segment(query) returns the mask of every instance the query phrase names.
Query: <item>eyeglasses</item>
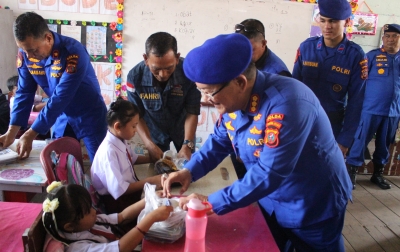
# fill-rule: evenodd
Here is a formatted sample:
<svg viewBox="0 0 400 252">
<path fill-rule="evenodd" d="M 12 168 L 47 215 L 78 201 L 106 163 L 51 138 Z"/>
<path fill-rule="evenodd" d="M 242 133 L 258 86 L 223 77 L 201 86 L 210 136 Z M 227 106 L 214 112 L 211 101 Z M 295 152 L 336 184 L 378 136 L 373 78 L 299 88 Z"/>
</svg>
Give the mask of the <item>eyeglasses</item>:
<svg viewBox="0 0 400 252">
<path fill-rule="evenodd" d="M 259 30 L 253 27 L 249 28 L 251 27 L 246 27 L 245 25 L 241 24 L 236 24 L 235 27 L 235 33 L 238 33 L 242 31 L 242 30 L 247 33 L 255 32 L 259 32 L 260 33 L 264 36 L 265 36 L 265 34 Z"/>
<path fill-rule="evenodd" d="M 210 94 L 211 93 L 206 92 L 203 90 L 202 89 L 198 89 L 200 92 L 209 98 L 211 98 L 215 96 L 217 94 L 227 86 L 231 83 L 229 82 L 231 81 L 224 83 L 218 90 Z"/>
</svg>

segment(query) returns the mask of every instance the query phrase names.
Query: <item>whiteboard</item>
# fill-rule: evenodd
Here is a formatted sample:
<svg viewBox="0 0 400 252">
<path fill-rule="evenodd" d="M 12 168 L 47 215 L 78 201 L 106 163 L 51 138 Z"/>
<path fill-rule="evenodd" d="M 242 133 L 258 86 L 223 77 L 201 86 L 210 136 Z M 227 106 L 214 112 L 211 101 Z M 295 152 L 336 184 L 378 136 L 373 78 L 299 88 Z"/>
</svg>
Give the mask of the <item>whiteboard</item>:
<svg viewBox="0 0 400 252">
<path fill-rule="evenodd" d="M 293 67 L 297 49 L 302 41 L 309 37 L 312 16 L 313 4 L 309 4 L 279 0 L 130 0 L 124 2 L 123 58 L 123 74 L 125 78 L 130 69 L 143 60 L 142 56 L 145 51 L 145 42 L 148 37 L 155 32 L 164 31 L 169 33 L 176 37 L 179 51 L 183 57 L 193 48 L 202 44 L 205 40 L 221 34 L 226 34 L 234 32 L 234 25 L 248 18 L 258 19 L 264 24 L 268 47 L 282 59 L 291 72 Z"/>
</svg>

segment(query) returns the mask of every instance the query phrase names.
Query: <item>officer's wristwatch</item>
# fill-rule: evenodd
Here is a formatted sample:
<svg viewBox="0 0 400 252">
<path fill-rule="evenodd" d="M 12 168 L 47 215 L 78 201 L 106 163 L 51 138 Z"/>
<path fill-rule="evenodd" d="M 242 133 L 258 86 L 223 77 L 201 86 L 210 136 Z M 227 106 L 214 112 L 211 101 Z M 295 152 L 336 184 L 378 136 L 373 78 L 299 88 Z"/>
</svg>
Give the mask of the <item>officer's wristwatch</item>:
<svg viewBox="0 0 400 252">
<path fill-rule="evenodd" d="M 186 145 L 190 148 L 188 149 L 194 150 L 195 148 L 194 142 L 191 140 L 184 140 L 183 145 Z"/>
</svg>

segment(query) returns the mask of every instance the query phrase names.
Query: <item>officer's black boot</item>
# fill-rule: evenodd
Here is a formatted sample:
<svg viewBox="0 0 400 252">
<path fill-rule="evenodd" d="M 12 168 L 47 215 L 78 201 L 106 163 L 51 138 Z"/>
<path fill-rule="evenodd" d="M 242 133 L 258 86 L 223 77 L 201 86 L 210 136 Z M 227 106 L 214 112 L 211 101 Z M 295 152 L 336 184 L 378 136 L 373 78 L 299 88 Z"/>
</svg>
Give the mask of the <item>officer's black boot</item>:
<svg viewBox="0 0 400 252">
<path fill-rule="evenodd" d="M 356 176 L 358 169 L 358 167 L 356 166 L 349 166 L 348 170 L 349 176 L 351 180 L 353 187 L 353 191 L 356 187 Z"/>
<path fill-rule="evenodd" d="M 382 175 L 384 166 L 383 164 L 379 164 L 373 163 L 374 165 L 374 172 L 370 180 L 372 182 L 379 186 L 382 189 L 390 189 L 391 187 L 391 185 L 387 183 L 387 182 Z"/>
</svg>

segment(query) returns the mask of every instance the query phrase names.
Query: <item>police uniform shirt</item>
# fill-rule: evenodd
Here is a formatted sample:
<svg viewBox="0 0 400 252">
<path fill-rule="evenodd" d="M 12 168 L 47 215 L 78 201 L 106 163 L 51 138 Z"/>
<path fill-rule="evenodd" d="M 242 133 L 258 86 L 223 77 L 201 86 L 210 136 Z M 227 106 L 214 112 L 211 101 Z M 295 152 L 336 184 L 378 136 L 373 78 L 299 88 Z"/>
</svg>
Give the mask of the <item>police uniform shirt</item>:
<svg viewBox="0 0 400 252">
<path fill-rule="evenodd" d="M 288 69 L 283 61 L 274 53 L 268 48 L 267 48 L 264 53 L 262 57 L 256 62 L 256 66 L 258 70 L 264 71 L 270 73 L 281 74 L 285 74 L 285 76 L 291 76 L 291 75 Z"/>
<path fill-rule="evenodd" d="M 77 138 L 80 139 L 92 135 L 98 135 L 104 137 L 106 130 L 106 107 L 100 92 L 99 84 L 93 68 L 90 62 L 90 57 L 83 45 L 74 39 L 51 32 L 54 38 L 54 43 L 51 54 L 49 57 L 40 61 L 32 58 L 28 59 L 25 53 L 20 48 L 18 53 L 17 64 L 19 76 L 18 89 L 16 93 L 14 108 L 12 112 L 10 124 L 26 127 L 38 84 L 49 97 L 47 104 L 40 112 L 37 119 L 32 125 L 31 128 L 40 134 L 46 134 L 50 127 L 55 123 L 57 118 L 64 112 Z"/>
<path fill-rule="evenodd" d="M 153 81 L 153 75 L 150 70 L 145 64 L 144 61 L 135 66 L 128 74 L 127 78 L 128 96 L 129 100 L 138 106 L 140 111 L 141 117 L 143 117 L 150 131 L 153 141 L 157 144 L 168 145 L 171 140 L 177 143 L 183 143 L 184 139 L 184 125 L 187 113 L 198 115 L 200 114 L 200 100 L 201 96 L 195 84 L 188 79 L 184 74 L 183 69 L 183 58 L 180 58 L 175 70 L 171 76 L 164 90 L 158 83 Z"/>
<path fill-rule="evenodd" d="M 343 113 L 345 107 L 344 121 L 334 122 L 343 128 L 336 138 L 338 143 L 344 146 L 349 147 L 352 141 L 360 119 L 361 111 L 365 88 L 365 83 L 368 73 L 366 56 L 360 46 L 350 41 L 345 37 L 335 49 L 333 53 L 329 53 L 329 48 L 325 46 L 323 37 L 312 37 L 303 42 L 299 47 L 293 71 L 293 77 L 301 81 L 311 88 L 318 98 L 327 114 Z"/>
<path fill-rule="evenodd" d="M 371 114 L 383 116 L 396 117 L 400 116 L 400 51 L 393 55 L 389 54 L 382 48 L 371 51 L 367 53 L 369 74 L 366 84 L 366 88 L 363 109 L 364 112 Z"/>
<path fill-rule="evenodd" d="M 228 114 L 224 114 L 216 124 L 214 130 L 200 150 L 194 153 L 185 167 L 189 169 L 194 182 L 216 167 L 233 148 L 238 156 L 242 159 L 247 171 L 243 179 L 235 181 L 232 185 L 209 195 L 208 199 L 217 214 L 223 214 L 248 205 L 256 201 L 271 214 L 275 212 L 279 224 L 284 227 L 291 228 L 303 227 L 336 216 L 342 212 L 351 196 L 352 188 L 341 152 L 333 136 L 327 116 L 313 92 L 297 80 L 263 72 L 257 71 L 256 81 L 246 111 L 238 111 Z"/>
<path fill-rule="evenodd" d="M 106 137 L 100 145 L 97 151 L 91 167 L 91 175 L 93 186 L 100 195 L 111 195 L 115 200 L 125 193 L 131 183 L 136 182 L 134 171 L 132 164 L 136 162 L 138 155 L 132 151 L 131 147 L 125 143 L 127 142 L 121 140 L 108 131 Z M 130 162 L 127 153 L 127 149 L 132 159 L 132 163 Z"/>
</svg>

